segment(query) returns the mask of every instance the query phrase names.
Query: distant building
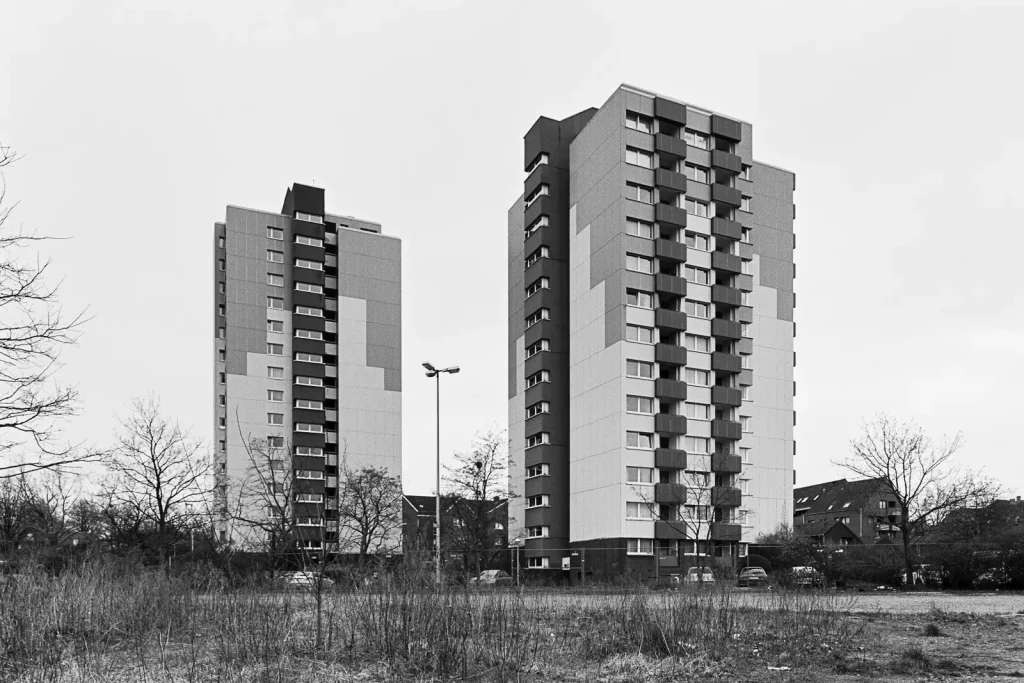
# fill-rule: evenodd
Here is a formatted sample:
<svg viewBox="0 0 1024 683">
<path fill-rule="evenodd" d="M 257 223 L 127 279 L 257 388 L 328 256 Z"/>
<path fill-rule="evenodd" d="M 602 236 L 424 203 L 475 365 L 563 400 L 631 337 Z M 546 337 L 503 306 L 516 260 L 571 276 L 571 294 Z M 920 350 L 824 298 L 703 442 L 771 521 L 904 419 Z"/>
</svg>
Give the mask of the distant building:
<svg viewBox="0 0 1024 683">
<path fill-rule="evenodd" d="M 794 502 L 793 529 L 821 542 L 844 545 L 866 543 L 873 543 L 879 540 L 897 538 L 900 532 L 896 526 L 900 513 L 893 490 L 878 479 L 851 481 L 842 479 L 793 489 Z"/>
<path fill-rule="evenodd" d="M 434 539 L 436 500 L 434 496 L 404 495 L 403 500 L 403 552 L 407 555 L 419 554 L 432 558 L 434 553 Z M 466 541 L 466 520 L 476 520 L 476 512 L 470 508 L 474 503 L 443 496 L 441 509 L 442 539 L 446 564 L 461 566 L 467 562 Z M 486 567 L 507 569 L 509 564 L 508 545 L 508 499 L 498 498 L 487 502 L 480 523 L 485 523 L 489 560 Z"/>
</svg>

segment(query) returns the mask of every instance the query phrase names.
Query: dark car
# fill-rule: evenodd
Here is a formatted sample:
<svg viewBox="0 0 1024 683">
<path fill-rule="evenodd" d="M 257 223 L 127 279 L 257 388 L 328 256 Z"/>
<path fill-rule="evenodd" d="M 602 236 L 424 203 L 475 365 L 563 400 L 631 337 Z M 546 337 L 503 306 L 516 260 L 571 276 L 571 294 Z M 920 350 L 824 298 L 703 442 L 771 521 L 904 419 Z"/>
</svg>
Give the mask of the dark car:
<svg viewBox="0 0 1024 683">
<path fill-rule="evenodd" d="M 740 571 L 737 582 L 737 587 L 760 587 L 767 586 L 769 582 L 769 577 L 763 568 L 759 567 L 746 567 Z"/>
</svg>

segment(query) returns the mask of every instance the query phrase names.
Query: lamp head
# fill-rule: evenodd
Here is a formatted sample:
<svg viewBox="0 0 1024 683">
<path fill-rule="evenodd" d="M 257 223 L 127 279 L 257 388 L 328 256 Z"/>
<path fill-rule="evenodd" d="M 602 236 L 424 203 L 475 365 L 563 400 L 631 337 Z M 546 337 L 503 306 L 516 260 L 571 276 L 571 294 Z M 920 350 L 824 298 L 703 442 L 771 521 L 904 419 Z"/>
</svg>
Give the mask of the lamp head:
<svg viewBox="0 0 1024 683">
<path fill-rule="evenodd" d="M 425 362 L 421 365 L 429 372 L 436 372 L 436 371 L 435 367 L 429 362 Z"/>
<path fill-rule="evenodd" d="M 449 373 L 452 374 L 456 374 L 460 372 L 460 370 L 459 366 L 453 366 L 445 370 Z"/>
</svg>

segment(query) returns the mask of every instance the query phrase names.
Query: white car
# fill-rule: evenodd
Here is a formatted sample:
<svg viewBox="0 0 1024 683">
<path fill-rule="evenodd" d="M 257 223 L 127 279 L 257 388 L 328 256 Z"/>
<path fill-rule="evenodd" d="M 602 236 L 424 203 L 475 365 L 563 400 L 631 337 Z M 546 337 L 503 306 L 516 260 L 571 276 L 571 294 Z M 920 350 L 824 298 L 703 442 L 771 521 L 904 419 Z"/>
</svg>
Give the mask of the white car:
<svg viewBox="0 0 1024 683">
<path fill-rule="evenodd" d="M 713 584 L 715 581 L 713 574 L 710 568 L 704 566 L 703 570 L 697 567 L 691 567 L 684 577 L 684 583 L 702 583 Z"/>
<path fill-rule="evenodd" d="M 279 585 L 287 589 L 291 588 L 300 589 L 315 589 L 317 584 L 317 575 L 311 572 L 292 571 L 294 572 L 283 572 L 278 579 Z M 325 577 L 321 577 L 321 588 L 328 589 L 334 586 L 334 582 L 332 579 Z"/>
</svg>

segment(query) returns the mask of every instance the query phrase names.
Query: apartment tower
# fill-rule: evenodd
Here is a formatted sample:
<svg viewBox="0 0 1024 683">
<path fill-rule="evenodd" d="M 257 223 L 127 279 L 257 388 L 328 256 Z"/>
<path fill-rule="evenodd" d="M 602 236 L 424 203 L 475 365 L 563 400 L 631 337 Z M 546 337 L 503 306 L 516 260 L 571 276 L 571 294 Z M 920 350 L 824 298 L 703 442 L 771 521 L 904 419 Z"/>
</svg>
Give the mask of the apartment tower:
<svg viewBox="0 0 1024 683">
<path fill-rule="evenodd" d="M 511 522 L 525 539 L 526 566 L 553 578 L 626 572 L 673 574 L 696 562 L 732 566 L 757 534 L 791 521 L 794 443 L 794 173 L 752 159 L 752 125 L 696 106 L 623 84 L 600 109 L 588 109 L 561 121 L 541 116 L 525 135 L 524 192 L 509 211 L 509 410 Z"/>
<path fill-rule="evenodd" d="M 401 475 L 401 242 L 382 233 L 380 224 L 341 215 L 326 214 L 324 189 L 295 184 L 287 191 L 280 213 L 228 205 L 224 222 L 215 223 L 215 373 L 214 420 L 215 466 L 222 503 L 231 513 L 266 502 L 245 488 L 266 474 L 255 471 L 265 464 L 278 471 L 269 487 L 287 495 L 287 508 L 302 548 L 342 552 L 352 551 L 338 534 L 337 513 L 339 469 L 344 463 L 354 469 L 367 465 L 386 468 L 391 475 Z M 225 523 L 224 533 L 243 545 L 260 545 L 267 530 L 235 521 Z M 258 520 L 261 510 L 248 510 L 236 516 Z"/>
</svg>

